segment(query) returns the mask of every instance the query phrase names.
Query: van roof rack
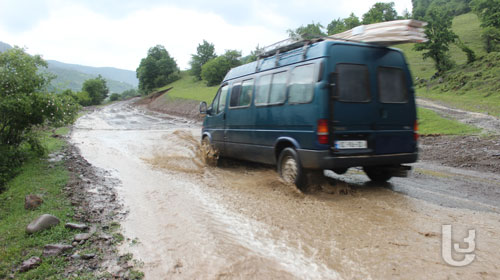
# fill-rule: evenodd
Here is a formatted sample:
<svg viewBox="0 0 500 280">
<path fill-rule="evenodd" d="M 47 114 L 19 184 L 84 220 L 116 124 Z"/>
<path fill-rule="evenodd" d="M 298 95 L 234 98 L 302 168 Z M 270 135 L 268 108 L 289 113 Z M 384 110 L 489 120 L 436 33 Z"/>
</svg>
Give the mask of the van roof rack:
<svg viewBox="0 0 500 280">
<path fill-rule="evenodd" d="M 258 58 L 259 59 L 268 57 L 302 47 L 307 50 L 308 46 L 317 42 L 324 41 L 342 41 L 360 43 L 365 43 L 361 41 L 339 38 L 331 36 L 317 36 L 317 37 L 306 39 L 289 38 L 277 42 L 268 46 L 261 48 Z"/>
</svg>

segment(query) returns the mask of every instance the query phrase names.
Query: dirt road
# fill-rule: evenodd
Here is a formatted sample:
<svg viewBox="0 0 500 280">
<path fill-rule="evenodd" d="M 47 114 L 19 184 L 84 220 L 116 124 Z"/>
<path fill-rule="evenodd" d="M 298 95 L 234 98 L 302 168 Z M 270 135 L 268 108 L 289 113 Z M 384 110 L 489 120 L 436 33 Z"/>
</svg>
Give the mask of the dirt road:
<svg viewBox="0 0 500 280">
<path fill-rule="evenodd" d="M 316 187 L 312 193 L 305 195 L 280 181 L 272 168 L 238 162 L 226 161 L 216 168 L 204 166 L 198 155 L 200 129 L 199 124 L 188 120 L 143 112 L 122 102 L 101 109 L 79 119 L 72 133 L 72 140 L 87 160 L 95 166 L 106 169 L 122 183 L 116 186 L 119 196 L 129 213 L 122 225 L 125 236 L 138 242 L 130 242 L 122 249 L 131 252 L 144 263 L 143 269 L 147 279 L 433 279 L 500 279 L 500 175 L 446 167 L 432 162 L 420 162 L 414 165 L 415 171 L 411 178 L 397 178 L 384 185 L 372 185 L 359 170 L 352 170 L 344 176 L 331 175 L 335 178 L 331 184 Z M 476 231 L 475 261 L 464 267 L 454 267 L 446 264 L 442 257 L 442 225 L 453 225 L 453 241 L 462 241 L 470 229 Z M 464 255 L 453 255 L 458 261 Z M 461 242 L 461 249 L 467 246 Z"/>
</svg>

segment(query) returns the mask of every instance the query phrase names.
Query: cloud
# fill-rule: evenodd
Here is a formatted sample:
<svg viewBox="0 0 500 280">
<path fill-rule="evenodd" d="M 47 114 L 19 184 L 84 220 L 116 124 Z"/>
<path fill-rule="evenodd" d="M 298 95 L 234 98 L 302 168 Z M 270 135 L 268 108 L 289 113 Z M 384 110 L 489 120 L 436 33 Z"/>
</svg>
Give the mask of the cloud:
<svg viewBox="0 0 500 280">
<path fill-rule="evenodd" d="M 353 11 L 359 18 L 377 1 L 363 0 L 358 1 L 302 0 L 250 0 L 243 2 L 231 0 L 190 0 L 176 1 L 170 4 L 163 0 L 133 0 L 129 1 L 117 0 L 46 0 L 30 1 L 22 0 L 12 1 L 0 0 L 0 40 L 12 45 L 29 46 L 28 52 L 42 54 L 47 59 L 94 66 L 110 66 L 135 70 L 149 48 L 157 44 L 164 45 L 182 69 L 188 68 L 191 55 L 196 52 L 196 47 L 204 39 L 215 44 L 217 53 L 221 54 L 227 49 L 241 50 L 245 56 L 258 45 L 264 46 L 286 38 L 286 30 L 313 22 L 321 23 L 325 26 L 333 19 L 346 17 Z M 411 0 L 396 1 L 396 8 L 400 13 L 405 8 L 411 9 Z"/>
<path fill-rule="evenodd" d="M 36 25 L 39 21 L 48 17 L 49 15 L 49 5 L 44 1 L 18 0 L 14 1 L 0 0 L 0 25 L 6 27 L 11 32 L 22 32 L 31 28 Z"/>
<path fill-rule="evenodd" d="M 188 67 L 191 54 L 196 52 L 196 46 L 204 39 L 215 44 L 217 53 L 223 53 L 225 49 L 236 49 L 248 54 L 258 43 L 269 44 L 285 36 L 285 32 L 281 34 L 272 31 L 263 26 L 241 26 L 231 25 L 218 15 L 213 13 L 204 13 L 166 5 L 158 6 L 154 9 L 136 11 L 123 18 L 110 18 L 96 12 L 83 5 L 74 4 L 59 7 L 52 10 L 50 18 L 40 21 L 37 26 L 21 34 L 0 34 L 6 43 L 29 46 L 29 52 L 43 54 L 45 59 L 56 59 L 65 62 L 96 66 L 111 66 L 134 70 L 139 64 L 141 58 L 145 57 L 149 48 L 157 44 L 164 45 L 169 52 L 177 61 L 180 67 L 184 69 Z"/>
</svg>

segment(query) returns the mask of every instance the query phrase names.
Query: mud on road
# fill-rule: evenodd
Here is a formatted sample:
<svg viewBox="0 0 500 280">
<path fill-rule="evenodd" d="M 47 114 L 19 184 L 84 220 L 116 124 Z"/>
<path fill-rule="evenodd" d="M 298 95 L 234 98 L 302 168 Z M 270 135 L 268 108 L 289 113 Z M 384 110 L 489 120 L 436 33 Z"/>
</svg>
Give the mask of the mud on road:
<svg viewBox="0 0 500 280">
<path fill-rule="evenodd" d="M 147 279 L 385 279 L 430 279 L 455 278 L 500 279 L 500 210 L 499 201 L 500 176 L 490 173 L 443 166 L 438 162 L 422 161 L 414 165 L 415 171 L 411 178 L 396 178 L 384 185 L 373 185 L 358 169 L 352 169 L 345 175 L 339 176 L 329 173 L 332 182 L 316 186 L 310 194 L 303 194 L 279 180 L 273 168 L 232 161 L 224 161 L 216 168 L 204 165 L 198 156 L 200 128 L 196 122 L 180 118 L 144 112 L 123 101 L 101 109 L 79 119 L 72 133 L 72 141 L 90 163 L 107 171 L 122 183 L 117 188 L 118 199 L 129 212 L 122 224 L 125 236 L 139 242 L 122 247 L 122 251 L 131 252 L 144 263 L 143 269 Z M 465 267 L 453 267 L 445 263 L 441 256 L 441 227 L 446 224 L 453 225 L 454 241 L 462 241 L 469 229 L 476 229 L 476 257 L 473 263 Z M 476 190 L 486 188 L 491 192 L 486 194 Z"/>
</svg>

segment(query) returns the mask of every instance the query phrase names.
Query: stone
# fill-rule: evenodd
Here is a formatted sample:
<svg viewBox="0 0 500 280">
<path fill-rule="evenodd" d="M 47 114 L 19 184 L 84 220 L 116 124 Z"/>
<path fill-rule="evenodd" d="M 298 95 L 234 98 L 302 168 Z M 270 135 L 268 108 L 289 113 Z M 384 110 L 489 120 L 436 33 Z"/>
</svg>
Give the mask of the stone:
<svg viewBox="0 0 500 280">
<path fill-rule="evenodd" d="M 60 222 L 58 218 L 52 215 L 48 214 L 43 214 L 28 225 L 26 229 L 26 232 L 30 234 L 44 230 L 56 225 L 58 225 Z"/>
<path fill-rule="evenodd" d="M 82 256 L 78 254 L 74 254 L 70 257 L 73 259 L 81 259 L 82 257 Z"/>
<path fill-rule="evenodd" d="M 42 198 L 39 197 L 39 196 L 32 194 L 30 194 L 25 197 L 25 206 L 24 204 L 25 209 L 29 210 L 33 210 L 39 207 L 43 202 Z"/>
<path fill-rule="evenodd" d="M 89 227 L 85 224 L 70 223 L 66 223 L 65 226 L 66 228 L 78 230 L 84 230 L 88 228 Z"/>
<path fill-rule="evenodd" d="M 87 260 L 95 258 L 96 255 L 91 253 L 89 254 L 85 254 L 81 256 L 82 259 Z"/>
<path fill-rule="evenodd" d="M 83 233 L 75 235 L 74 240 L 77 241 L 83 241 L 88 240 L 91 236 L 91 234 L 89 233 Z"/>
<path fill-rule="evenodd" d="M 19 271 L 24 272 L 34 268 L 40 265 L 42 261 L 39 257 L 33 257 L 23 262 L 19 270 Z"/>
<path fill-rule="evenodd" d="M 55 256 L 59 255 L 64 252 L 72 249 L 74 247 L 73 246 L 65 244 L 49 244 L 44 246 L 43 256 L 46 257 L 51 256 Z"/>
<path fill-rule="evenodd" d="M 72 246 L 74 246 L 74 247 L 78 245 L 78 242 L 74 241 L 72 242 Z"/>
</svg>

